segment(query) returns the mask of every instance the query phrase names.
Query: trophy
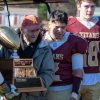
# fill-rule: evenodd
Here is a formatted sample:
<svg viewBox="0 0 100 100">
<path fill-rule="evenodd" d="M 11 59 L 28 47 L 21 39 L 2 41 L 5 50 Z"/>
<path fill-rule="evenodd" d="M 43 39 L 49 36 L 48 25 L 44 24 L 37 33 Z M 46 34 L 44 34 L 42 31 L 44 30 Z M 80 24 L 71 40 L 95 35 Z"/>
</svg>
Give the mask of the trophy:
<svg viewBox="0 0 100 100">
<path fill-rule="evenodd" d="M 16 87 L 18 92 L 26 92 L 41 91 L 45 91 L 46 89 L 44 86 L 42 81 L 40 77 L 37 77 L 36 71 L 34 67 L 33 66 L 33 59 L 14 59 L 13 66 L 14 70 L 13 68 L 13 74 L 14 72 L 13 77 L 13 83 Z"/>
<path fill-rule="evenodd" d="M 41 91 L 46 91 L 46 88 L 44 86 L 41 78 L 37 76 L 36 70 L 33 65 L 34 65 L 33 63 L 33 59 L 20 59 L 18 55 L 17 54 L 16 48 L 17 50 L 20 46 L 20 44 L 18 34 L 16 34 L 16 32 L 12 29 L 8 27 L 4 26 L 3 26 L 1 27 L 0 28 L 0 41 L 1 39 L 0 43 L 8 48 L 13 50 L 13 52 L 10 58 L 8 59 L 4 58 L 0 58 L 0 71 L 3 75 L 5 79 L 8 83 L 13 84 L 16 86 L 18 92 L 26 92 Z"/>
<path fill-rule="evenodd" d="M 6 81 L 10 83 L 10 84 L 14 84 L 17 89 L 17 92 L 26 92 L 41 91 L 46 91 L 46 88 L 45 88 L 41 78 L 37 76 L 36 70 L 33 66 L 33 59 L 24 59 L 16 58 L 14 59 L 0 59 L 0 70 L 4 77 Z"/>
</svg>

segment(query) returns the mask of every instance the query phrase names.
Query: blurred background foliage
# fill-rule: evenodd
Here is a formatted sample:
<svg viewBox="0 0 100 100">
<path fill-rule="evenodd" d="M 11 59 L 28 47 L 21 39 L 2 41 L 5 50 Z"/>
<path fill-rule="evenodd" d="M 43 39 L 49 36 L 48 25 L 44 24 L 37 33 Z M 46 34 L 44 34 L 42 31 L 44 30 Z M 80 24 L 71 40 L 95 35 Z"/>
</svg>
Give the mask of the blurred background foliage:
<svg viewBox="0 0 100 100">
<path fill-rule="evenodd" d="M 39 4 L 38 7 L 38 16 L 40 16 L 40 19 L 43 20 L 47 20 L 47 6 L 44 4 Z"/>
</svg>

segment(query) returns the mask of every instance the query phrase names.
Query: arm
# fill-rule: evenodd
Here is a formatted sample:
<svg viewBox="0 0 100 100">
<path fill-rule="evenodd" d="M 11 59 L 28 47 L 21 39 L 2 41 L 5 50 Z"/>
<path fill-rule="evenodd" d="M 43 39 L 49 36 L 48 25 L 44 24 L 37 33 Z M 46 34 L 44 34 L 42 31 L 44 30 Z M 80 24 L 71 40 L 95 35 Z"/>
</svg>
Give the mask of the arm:
<svg viewBox="0 0 100 100">
<path fill-rule="evenodd" d="M 48 88 L 54 80 L 54 74 L 55 68 L 53 59 L 52 54 L 50 48 L 47 49 L 49 50 L 47 50 L 43 59 L 42 64 L 40 68 L 39 73 L 38 73 L 40 77 L 42 77 L 45 87 Z"/>
<path fill-rule="evenodd" d="M 18 96 L 20 94 L 16 92 L 15 93 L 16 87 L 13 85 L 7 84 L 6 81 L 5 81 L 3 76 L 1 72 L 0 73 L 0 94 L 1 96 L 5 96 L 7 99 L 11 99 L 15 96 Z"/>
<path fill-rule="evenodd" d="M 73 82 L 72 93 L 72 97 L 76 99 L 77 100 L 80 87 L 81 82 L 83 75 L 83 54 L 77 53 L 75 54 L 73 54 L 72 57 L 72 63 L 73 77 Z"/>
</svg>

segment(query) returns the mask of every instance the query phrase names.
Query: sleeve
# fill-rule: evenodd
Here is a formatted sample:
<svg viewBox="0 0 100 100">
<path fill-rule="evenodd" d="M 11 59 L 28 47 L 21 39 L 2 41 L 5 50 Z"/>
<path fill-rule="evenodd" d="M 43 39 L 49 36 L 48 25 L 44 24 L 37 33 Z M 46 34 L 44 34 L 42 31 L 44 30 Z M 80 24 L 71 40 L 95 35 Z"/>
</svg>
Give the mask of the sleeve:
<svg viewBox="0 0 100 100">
<path fill-rule="evenodd" d="M 75 54 L 73 54 L 72 57 L 72 68 L 73 70 L 78 69 L 83 69 L 83 54 L 77 53 Z"/>
<path fill-rule="evenodd" d="M 72 50 L 73 54 L 78 53 L 82 54 L 86 53 L 87 47 L 87 40 L 84 39 L 80 37 L 77 37 L 75 43 L 73 47 L 73 52 Z"/>
<path fill-rule="evenodd" d="M 4 95 L 9 92 L 10 92 L 10 88 L 6 81 L 5 81 L 3 76 L 1 72 L 0 73 L 0 95 Z"/>
<path fill-rule="evenodd" d="M 43 60 L 42 64 L 39 70 L 39 75 L 43 80 L 43 82 L 46 88 L 48 88 L 54 80 L 54 77 L 55 73 L 54 75 L 55 69 L 55 67 L 52 54 L 51 50 L 48 46 L 48 51 L 46 52 L 44 57 Z"/>
<path fill-rule="evenodd" d="M 75 54 L 73 54 L 72 57 L 72 65 L 73 75 L 73 79 L 72 92 L 72 97 L 74 93 L 74 96 L 76 93 L 76 96 L 79 92 L 80 85 L 82 80 L 83 72 L 83 54 L 77 53 Z"/>
<path fill-rule="evenodd" d="M 72 32 L 72 25 L 76 22 L 76 18 L 72 16 L 69 16 L 68 18 L 68 22 L 66 27 L 66 31 Z"/>
<path fill-rule="evenodd" d="M 0 73 L 0 86 L 4 81 L 4 79 L 1 72 Z"/>
</svg>

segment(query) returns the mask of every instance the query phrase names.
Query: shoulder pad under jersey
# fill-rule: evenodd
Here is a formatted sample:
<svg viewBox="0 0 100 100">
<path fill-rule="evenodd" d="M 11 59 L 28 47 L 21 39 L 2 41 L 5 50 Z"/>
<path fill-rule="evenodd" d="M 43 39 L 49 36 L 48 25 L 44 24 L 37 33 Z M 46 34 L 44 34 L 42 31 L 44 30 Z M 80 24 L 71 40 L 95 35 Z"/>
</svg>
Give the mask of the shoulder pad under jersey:
<svg viewBox="0 0 100 100">
<path fill-rule="evenodd" d="M 68 20 L 68 24 L 66 25 L 71 25 L 75 23 L 76 21 L 76 17 L 69 17 Z"/>
</svg>

